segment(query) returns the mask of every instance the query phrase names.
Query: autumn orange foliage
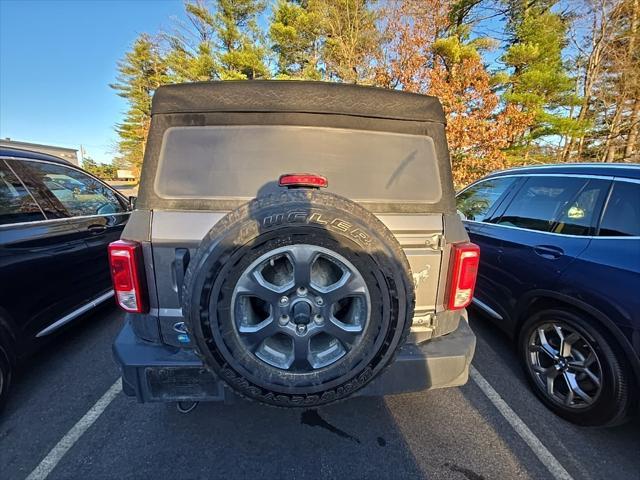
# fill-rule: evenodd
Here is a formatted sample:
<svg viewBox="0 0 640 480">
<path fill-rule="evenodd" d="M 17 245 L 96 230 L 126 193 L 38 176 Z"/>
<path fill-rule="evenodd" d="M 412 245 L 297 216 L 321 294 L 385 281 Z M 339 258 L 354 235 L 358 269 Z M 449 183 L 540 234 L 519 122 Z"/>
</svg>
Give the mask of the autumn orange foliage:
<svg viewBox="0 0 640 480">
<path fill-rule="evenodd" d="M 395 88 L 437 96 L 442 103 L 447 119 L 447 135 L 450 148 L 455 186 L 462 186 L 492 171 L 508 166 L 504 150 L 513 138 L 526 129 L 532 118 L 513 106 L 501 104 L 499 97 L 491 88 L 491 76 L 484 65 L 478 50 L 479 46 L 463 37 L 460 27 L 451 24 L 450 13 L 452 2 L 439 0 L 404 0 L 391 3 L 386 27 L 387 39 L 377 78 L 377 83 L 388 88 Z"/>
</svg>

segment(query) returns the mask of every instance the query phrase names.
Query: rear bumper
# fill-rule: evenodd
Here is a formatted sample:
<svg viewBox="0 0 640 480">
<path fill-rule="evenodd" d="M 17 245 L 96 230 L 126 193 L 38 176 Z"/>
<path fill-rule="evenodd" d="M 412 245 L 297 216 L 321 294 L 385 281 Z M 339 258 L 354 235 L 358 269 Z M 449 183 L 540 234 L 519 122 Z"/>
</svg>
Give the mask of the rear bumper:
<svg viewBox="0 0 640 480">
<path fill-rule="evenodd" d="M 205 369 L 200 359 L 190 350 L 151 343 L 138 339 L 127 321 L 116 339 L 113 348 L 115 359 L 122 369 L 123 390 L 127 395 L 134 396 L 141 402 L 184 401 L 232 401 L 235 395 L 213 374 Z M 355 395 L 374 396 L 412 392 L 463 385 L 467 381 L 469 368 L 475 349 L 476 339 L 466 320 L 461 319 L 457 330 L 447 335 L 433 339 L 420 345 L 406 344 L 399 351 L 395 360 L 383 373 Z"/>
<path fill-rule="evenodd" d="M 394 362 L 379 376 L 357 393 L 360 395 L 371 396 L 404 393 L 464 385 L 468 379 L 469 367 L 475 351 L 476 338 L 466 319 L 461 318 L 457 329 L 449 334 L 435 338 L 421 344 L 407 344 L 401 347 Z"/>
</svg>

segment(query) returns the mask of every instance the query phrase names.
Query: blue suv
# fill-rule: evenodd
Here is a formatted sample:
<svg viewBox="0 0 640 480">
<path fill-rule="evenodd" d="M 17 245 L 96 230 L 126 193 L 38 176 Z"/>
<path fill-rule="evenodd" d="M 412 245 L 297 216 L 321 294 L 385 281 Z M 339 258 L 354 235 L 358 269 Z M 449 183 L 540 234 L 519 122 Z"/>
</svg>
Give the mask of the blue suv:
<svg viewBox="0 0 640 480">
<path fill-rule="evenodd" d="M 535 392 L 548 407 L 563 418 L 580 425 L 611 425 L 620 423 L 631 416 L 638 407 L 640 378 L 640 164 L 565 164 L 520 168 L 494 173 L 465 188 L 457 196 L 457 208 L 472 241 L 481 247 L 481 260 L 473 303 L 517 341 L 520 358 L 527 376 Z"/>
</svg>

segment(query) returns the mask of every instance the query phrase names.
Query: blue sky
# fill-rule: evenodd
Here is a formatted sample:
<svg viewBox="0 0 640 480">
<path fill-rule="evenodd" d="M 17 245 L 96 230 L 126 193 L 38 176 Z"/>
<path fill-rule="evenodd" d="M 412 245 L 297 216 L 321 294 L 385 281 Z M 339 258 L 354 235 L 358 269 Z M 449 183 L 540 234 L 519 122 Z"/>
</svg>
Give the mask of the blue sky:
<svg viewBox="0 0 640 480">
<path fill-rule="evenodd" d="M 115 80 L 117 62 L 141 32 L 157 32 L 171 27 L 171 17 L 179 16 L 183 9 L 181 0 L 0 0 L 0 137 L 78 148 L 82 145 L 90 156 L 99 161 L 110 162 L 117 137 L 113 125 L 120 120 L 127 106 L 108 85 Z"/>
</svg>

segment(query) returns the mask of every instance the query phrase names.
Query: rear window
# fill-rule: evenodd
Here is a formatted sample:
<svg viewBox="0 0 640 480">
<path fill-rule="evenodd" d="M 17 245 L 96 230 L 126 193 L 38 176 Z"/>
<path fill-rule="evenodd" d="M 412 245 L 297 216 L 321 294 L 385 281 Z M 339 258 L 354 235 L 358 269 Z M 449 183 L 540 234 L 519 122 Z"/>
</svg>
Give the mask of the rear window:
<svg viewBox="0 0 640 480">
<path fill-rule="evenodd" d="M 634 183 L 617 181 L 614 184 L 600 227 L 599 236 L 614 236 L 627 237 L 631 236 L 636 237 L 640 236 L 640 184 Z"/>
<path fill-rule="evenodd" d="M 529 178 L 512 201 L 497 223 L 502 225 L 518 227 L 537 231 L 550 232 L 556 220 L 573 198 L 575 198 L 587 182 L 585 178 L 544 176 L 534 176 Z"/>
<path fill-rule="evenodd" d="M 477 184 L 466 189 L 457 196 L 456 203 L 459 214 L 462 214 L 464 220 L 468 220 L 480 222 L 485 220 L 487 214 L 494 204 L 514 181 L 516 177 L 501 177 L 482 181 Z"/>
<path fill-rule="evenodd" d="M 0 225 L 45 220 L 44 214 L 22 183 L 6 165 L 1 159 L 0 162 Z"/>
<path fill-rule="evenodd" d="M 172 127 L 165 131 L 155 183 L 156 193 L 161 197 L 175 199 L 251 199 L 283 173 L 315 173 L 326 176 L 329 182 L 329 191 L 363 202 L 436 203 L 441 199 L 442 193 L 434 143 L 431 138 L 424 136 L 347 129 L 275 125 L 258 126 Z"/>
</svg>

